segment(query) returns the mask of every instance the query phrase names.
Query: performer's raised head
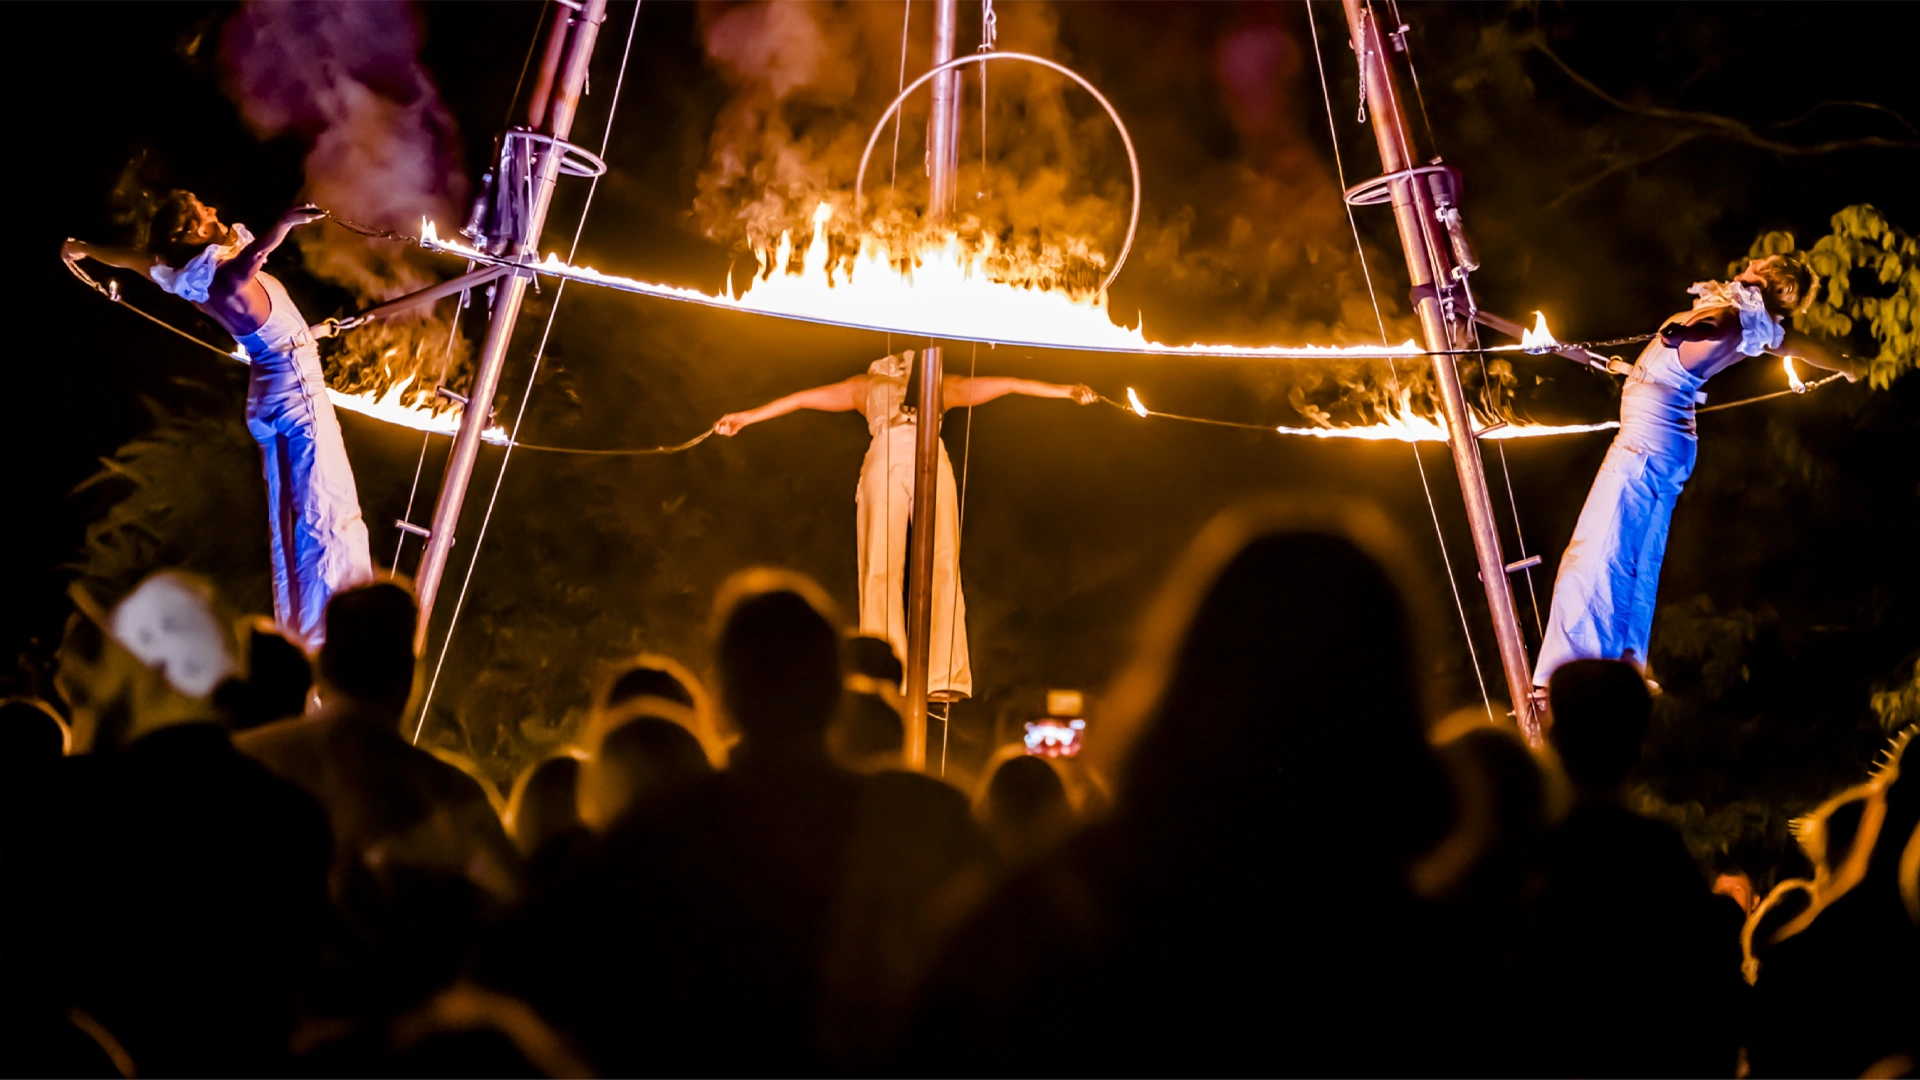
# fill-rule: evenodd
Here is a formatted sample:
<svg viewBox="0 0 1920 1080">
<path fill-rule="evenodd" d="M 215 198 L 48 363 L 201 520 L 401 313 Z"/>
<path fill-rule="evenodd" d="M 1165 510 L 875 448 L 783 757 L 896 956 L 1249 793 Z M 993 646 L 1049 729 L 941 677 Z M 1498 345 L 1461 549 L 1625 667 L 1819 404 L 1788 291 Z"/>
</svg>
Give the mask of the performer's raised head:
<svg viewBox="0 0 1920 1080">
<path fill-rule="evenodd" d="M 1775 254 L 1751 261 L 1735 280 L 1759 288 L 1769 313 L 1783 319 L 1804 309 L 1812 298 L 1818 279 L 1809 265 L 1799 257 L 1781 254 Z"/>
<path fill-rule="evenodd" d="M 233 235 L 231 227 L 221 222 L 215 209 L 205 204 L 192 192 L 175 189 L 160 202 L 150 227 L 148 249 L 169 266 L 177 269 L 186 265 L 209 246 L 229 244 Z"/>
</svg>

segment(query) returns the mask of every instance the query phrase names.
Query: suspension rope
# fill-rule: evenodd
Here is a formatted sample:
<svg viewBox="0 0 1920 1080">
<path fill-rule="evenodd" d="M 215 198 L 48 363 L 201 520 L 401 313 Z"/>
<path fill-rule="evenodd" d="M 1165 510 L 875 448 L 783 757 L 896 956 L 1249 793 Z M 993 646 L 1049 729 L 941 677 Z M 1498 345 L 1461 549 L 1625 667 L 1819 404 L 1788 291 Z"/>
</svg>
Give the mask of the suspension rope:
<svg viewBox="0 0 1920 1080">
<path fill-rule="evenodd" d="M 1388 0 L 1395 26 L 1391 36 L 1405 56 L 1431 149 L 1438 161 L 1439 151 L 1407 37 L 1410 27 L 1401 19 L 1396 0 Z M 1503 443 L 1497 448 L 1520 560 L 1524 563 L 1528 554 L 1506 451 Z M 1470 318 L 1467 322 L 1467 335 L 1482 374 L 1484 402 L 1491 418 L 1499 420 L 1493 386 L 1477 326 Z M 1525 566 L 1523 570 L 1538 632 L 1544 637 L 1544 624 L 1540 612 L 1532 566 Z M 1429 223 L 1423 222 L 1420 233 L 1432 267 L 1443 266 Z M 1403 159 L 1410 163 L 1417 160 L 1402 127 L 1399 132 Z M 1371 0 L 1367 0 L 1368 17 L 1378 23 Z M 1397 107 L 1397 101 L 1393 101 L 1391 80 L 1387 80 L 1390 106 Z M 1449 345 L 1455 344 L 1453 327 L 1448 325 Z M 1515 703 L 1516 716 L 1520 707 Z"/>
<path fill-rule="evenodd" d="M 981 63 L 979 74 L 980 81 L 981 151 L 981 171 L 978 198 L 984 198 L 987 192 L 988 146 L 988 116 L 987 87 L 988 65 Z M 993 0 L 982 0 L 982 25 L 981 42 L 976 51 L 982 53 L 994 52 L 997 44 L 997 15 L 993 6 Z"/>
<path fill-rule="evenodd" d="M 431 438 L 431 433 L 423 432 L 422 441 L 405 508 L 400 520 L 410 522 L 424 468 L 424 461 Z M 444 386 L 444 379 L 451 366 L 452 351 L 458 330 L 461 313 L 464 309 L 467 294 L 463 289 L 450 320 L 449 335 L 443 358 L 439 383 Z M 400 528 L 396 544 L 396 551 L 390 566 L 392 574 L 397 574 L 400 557 L 403 552 L 408 530 Z"/>
<path fill-rule="evenodd" d="M 427 690 L 420 707 L 420 715 L 411 741 L 416 745 L 423 729 L 438 682 L 453 641 L 514 448 L 511 437 L 493 486 L 486 509 Z M 526 384 L 517 409 L 512 433 L 517 434 L 523 420 L 555 321 L 566 282 L 562 280 L 557 287 Z M 600 157 L 604 159 L 609 147 L 641 8 L 640 0 L 636 0 L 604 129 Z M 576 256 L 602 173 L 591 177 L 578 224 L 570 243 L 568 262 Z M 487 408 L 486 402 L 470 402 L 468 407 Z M 549 152 L 560 152 L 556 145 Z"/>
<path fill-rule="evenodd" d="M 963 539 L 970 463 L 970 450 L 974 416 L 974 406 L 971 394 L 973 381 L 977 376 L 977 342 L 971 350 L 966 434 L 963 440 L 963 459 L 958 484 L 956 539 L 954 550 L 953 586 L 950 603 L 948 677 L 952 678 L 958 638 L 958 624 L 961 588 L 960 565 L 960 543 Z M 942 715 L 942 744 L 939 775 L 945 776 L 951 704 Z M 936 498 L 936 520 L 938 515 Z"/>
<path fill-rule="evenodd" d="M 1417 441 L 1410 444 L 1444 566 L 1484 705 L 1490 720 L 1494 719 L 1490 697 L 1441 525 Z M 1330 91 L 1312 7 L 1312 0 L 1305 0 L 1315 51 L 1316 62 L 1335 156 L 1337 179 L 1343 192 L 1347 190 L 1343 164 L 1338 144 L 1338 131 L 1333 118 Z M 1366 278 L 1383 345 L 1388 344 L 1388 336 L 1351 205 L 1343 198 L 1356 246 L 1356 252 Z M 1363 111 L 1366 76 L 1363 56 L 1360 80 Z M 1400 380 L 1396 361 L 1389 357 L 1390 370 L 1397 386 Z"/>
<path fill-rule="evenodd" d="M 901 41 L 901 51 L 896 94 L 904 90 L 905 82 L 904 77 L 907 65 L 911 6 L 912 0 L 904 0 Z M 889 183 L 891 193 L 894 189 L 897 178 L 897 165 L 902 117 L 896 113 L 894 120 L 895 129 L 892 152 L 892 162 Z"/>
<path fill-rule="evenodd" d="M 1503 478 L 1515 531 L 1517 551 L 1527 585 L 1530 603 L 1538 632 L 1544 641 L 1544 624 L 1538 600 L 1538 592 L 1522 525 L 1504 442 L 1500 441 L 1497 447 Z M 1479 358 L 1483 381 L 1483 391 L 1491 400 L 1492 384 L 1483 352 Z M 1470 340 L 1476 345 L 1480 344 L 1479 327 L 1469 321 L 1468 330 Z"/>
</svg>

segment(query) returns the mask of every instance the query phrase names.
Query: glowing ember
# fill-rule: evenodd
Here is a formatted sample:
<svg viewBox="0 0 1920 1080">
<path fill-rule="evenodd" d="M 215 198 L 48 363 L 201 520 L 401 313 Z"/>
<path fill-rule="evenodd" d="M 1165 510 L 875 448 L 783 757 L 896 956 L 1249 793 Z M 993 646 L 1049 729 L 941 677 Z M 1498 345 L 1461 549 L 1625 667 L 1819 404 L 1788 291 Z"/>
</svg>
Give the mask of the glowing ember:
<svg viewBox="0 0 1920 1080">
<path fill-rule="evenodd" d="M 1522 348 L 1529 353 L 1543 353 L 1559 347 L 1561 343 L 1556 340 L 1547 325 L 1542 312 L 1536 311 L 1536 322 L 1533 328 L 1523 330 L 1522 339 Z"/>
<path fill-rule="evenodd" d="M 1795 393 L 1805 393 L 1807 389 L 1806 385 L 1798 374 L 1792 357 L 1783 356 L 1782 361 L 1784 370 L 1791 390 Z"/>
<path fill-rule="evenodd" d="M 1133 411 L 1139 416 L 1144 418 L 1149 416 L 1149 411 L 1140 400 L 1133 388 L 1129 387 L 1127 391 L 1127 398 Z"/>
<path fill-rule="evenodd" d="M 1079 293 L 1060 286 L 995 280 L 990 268 L 998 254 L 990 241 L 981 250 L 970 250 L 953 233 L 904 257 L 877 238 L 863 238 L 856 254 L 833 260 L 825 231 L 832 209 L 824 203 L 815 213 L 812 240 L 797 257 L 791 234 L 784 234 L 772 251 L 757 251 L 762 267 L 743 292 L 712 295 L 694 289 L 651 283 L 565 264 L 552 254 L 527 268 L 537 273 L 649 296 L 854 328 L 963 341 L 1109 352 L 1278 359 L 1423 355 L 1411 341 L 1395 347 L 1189 345 L 1178 347 L 1147 341 L 1140 327 L 1121 327 L 1110 319 L 1105 293 Z M 422 246 L 497 266 L 512 264 L 451 239 L 441 239 L 432 221 L 423 221 Z"/>
</svg>

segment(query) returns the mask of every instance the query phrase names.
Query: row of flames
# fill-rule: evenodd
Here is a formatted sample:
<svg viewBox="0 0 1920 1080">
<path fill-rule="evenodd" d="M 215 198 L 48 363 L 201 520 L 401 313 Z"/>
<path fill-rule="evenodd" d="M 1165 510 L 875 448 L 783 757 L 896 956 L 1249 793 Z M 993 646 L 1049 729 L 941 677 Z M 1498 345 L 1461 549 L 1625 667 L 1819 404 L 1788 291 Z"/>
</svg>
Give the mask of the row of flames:
<svg viewBox="0 0 1920 1080">
<path fill-rule="evenodd" d="M 644 281 L 566 264 L 552 253 L 530 268 L 540 274 L 653 297 L 786 318 L 932 338 L 1089 351 L 1175 356 L 1283 359 L 1413 357 L 1426 355 L 1411 340 L 1398 346 L 1246 346 L 1197 343 L 1176 347 L 1147 340 L 1142 326 L 1124 327 L 1110 317 L 1105 291 L 1077 291 L 1037 279 L 1009 282 L 991 271 L 1008 260 L 994 250 L 991 240 L 971 248 L 951 233 L 902 253 L 879 237 L 863 236 L 855 253 L 834 258 L 826 235 L 833 207 L 823 202 L 813 216 L 811 241 L 798 252 L 789 232 L 771 248 L 757 251 L 761 269 L 737 292 L 731 276 L 720 294 Z M 1445 442 L 1444 420 L 1417 412 L 1408 394 L 1386 400 L 1379 420 L 1371 424 L 1274 428 L 1278 434 L 1308 437 Z M 429 432 L 454 433 L 458 411 L 434 408 L 434 400 L 406 401 L 407 379 L 381 392 L 352 395 L 331 391 L 336 407 Z M 1480 438 L 1514 439 L 1605 430 L 1617 424 L 1551 425 L 1509 421 L 1481 431 Z M 423 221 L 422 247 L 487 263 L 501 264 L 505 261 L 440 235 L 431 221 Z M 1535 352 L 1557 345 L 1541 315 L 1523 344 Z M 487 432 L 488 441 L 506 443 L 506 432 L 494 427 Z"/>
</svg>

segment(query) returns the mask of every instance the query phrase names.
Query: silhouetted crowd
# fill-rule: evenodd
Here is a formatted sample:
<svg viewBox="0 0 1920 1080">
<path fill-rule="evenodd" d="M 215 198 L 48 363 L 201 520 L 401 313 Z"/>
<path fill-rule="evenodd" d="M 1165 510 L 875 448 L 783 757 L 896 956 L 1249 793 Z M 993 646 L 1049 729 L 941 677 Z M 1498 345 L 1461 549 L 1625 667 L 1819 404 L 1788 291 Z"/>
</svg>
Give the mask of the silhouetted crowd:
<svg viewBox="0 0 1920 1080">
<path fill-rule="evenodd" d="M 904 767 L 900 662 L 883 640 L 847 635 L 818 586 L 784 571 L 744 571 L 715 600 L 710 681 L 665 657 L 641 656 L 600 686 L 576 743 L 523 772 L 502 800 L 472 761 L 417 745 L 416 605 L 400 583 L 367 584 L 333 598 L 313 660 L 265 623 L 232 620 L 204 581 L 160 572 L 106 610 L 81 592 L 58 659 L 59 706 L 13 698 L 0 717 L 0 1071 L 21 1075 L 475 1076 L 900 1074 L 1913 1076 L 1920 1041 L 1920 784 L 1899 774 L 1908 731 L 1871 775 L 1800 823 L 1806 866 L 1766 894 L 1708 881 L 1676 832 L 1622 802 L 1653 708 L 1642 675 L 1617 661 L 1575 661 L 1553 676 L 1547 749 L 1483 711 L 1430 719 L 1417 655 L 1426 618 L 1391 531 L 1362 509 L 1251 508 L 1223 515 L 1177 566 L 1096 710 L 1079 757 L 998 752 L 973 793 Z"/>
</svg>

